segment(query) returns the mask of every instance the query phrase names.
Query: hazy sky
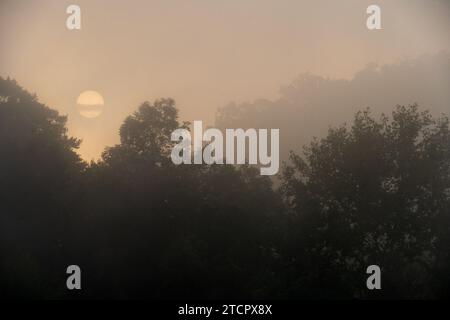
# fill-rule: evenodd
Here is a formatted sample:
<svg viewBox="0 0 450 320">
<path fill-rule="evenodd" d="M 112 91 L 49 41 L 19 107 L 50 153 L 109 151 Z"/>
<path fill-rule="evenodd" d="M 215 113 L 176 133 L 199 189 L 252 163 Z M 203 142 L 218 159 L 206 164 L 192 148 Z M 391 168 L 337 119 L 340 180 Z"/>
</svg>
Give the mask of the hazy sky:
<svg viewBox="0 0 450 320">
<path fill-rule="evenodd" d="M 276 99 L 281 85 L 289 84 L 298 74 L 306 72 L 334 78 L 350 78 L 368 63 L 390 63 L 400 59 L 443 50 L 450 51 L 450 0 L 304 0 L 124 0 L 0 0 L 0 76 L 14 78 L 26 89 L 37 94 L 41 101 L 69 116 L 68 126 L 71 134 L 84 140 L 80 152 L 85 159 L 97 157 L 106 145 L 112 145 L 118 141 L 118 129 L 124 118 L 136 109 L 141 102 L 162 97 L 171 97 L 176 100 L 183 120 L 202 120 L 213 125 L 215 110 L 231 101 L 242 102 L 261 98 Z M 76 110 L 76 98 L 83 90 L 96 90 L 103 95 L 105 102 L 103 114 L 95 119 L 84 119 Z M 366 27 L 366 7 L 371 4 L 379 4 L 382 10 L 382 31 L 369 31 Z M 82 31 L 70 31 L 66 29 L 66 7 L 71 4 L 80 5 L 82 12 Z"/>
</svg>

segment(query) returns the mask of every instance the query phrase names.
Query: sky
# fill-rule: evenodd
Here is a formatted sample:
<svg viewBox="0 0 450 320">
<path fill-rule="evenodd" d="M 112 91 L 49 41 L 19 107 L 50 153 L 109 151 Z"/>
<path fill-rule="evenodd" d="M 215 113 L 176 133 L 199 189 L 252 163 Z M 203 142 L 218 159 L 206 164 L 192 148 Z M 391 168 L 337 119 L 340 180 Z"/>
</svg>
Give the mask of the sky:
<svg viewBox="0 0 450 320">
<path fill-rule="evenodd" d="M 80 153 L 85 160 L 98 158 L 104 148 L 119 141 L 118 130 L 125 117 L 135 111 L 142 102 L 165 97 L 175 98 L 183 121 L 203 120 L 207 124 L 213 125 L 217 109 L 233 101 L 241 103 L 258 99 L 278 99 L 281 87 L 288 84 L 300 74 L 307 73 L 337 79 L 352 79 L 358 71 L 372 63 L 385 64 L 393 63 L 401 59 L 450 50 L 450 0 L 234 0 L 34 0 L 0 0 L 0 76 L 14 78 L 26 89 L 37 94 L 40 101 L 68 116 L 69 134 L 82 139 Z M 86 90 L 95 90 L 105 98 L 103 112 L 98 118 L 88 119 L 79 114 L 76 104 L 78 96 Z M 381 6 L 382 30 L 369 31 L 366 26 L 366 9 L 371 3 Z M 66 8 L 72 4 L 80 5 L 82 17 L 82 30 L 68 30 L 66 26 Z"/>
</svg>

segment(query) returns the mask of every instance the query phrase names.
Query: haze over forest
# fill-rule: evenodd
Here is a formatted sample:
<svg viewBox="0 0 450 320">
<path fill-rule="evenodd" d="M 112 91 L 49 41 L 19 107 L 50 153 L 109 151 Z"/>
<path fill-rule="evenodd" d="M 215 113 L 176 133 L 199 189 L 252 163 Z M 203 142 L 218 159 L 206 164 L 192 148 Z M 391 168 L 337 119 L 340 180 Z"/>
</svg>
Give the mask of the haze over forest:
<svg viewBox="0 0 450 320">
<path fill-rule="evenodd" d="M 73 1 L 0 0 L 0 297 L 24 299 L 167 299 L 177 301 L 197 299 L 438 299 L 450 297 L 450 9 L 449 0 L 376 0 L 381 9 L 382 30 L 368 30 L 366 9 L 373 0 L 232 0 L 76 1 L 81 8 L 82 30 L 66 29 L 66 9 Z M 263 175 L 253 165 L 177 164 L 170 155 L 177 145 L 171 138 L 174 131 L 195 120 L 220 128 L 280 128 L 281 160 L 287 160 L 275 178 Z M 80 277 L 69 274 L 75 265 L 82 271 Z"/>
<path fill-rule="evenodd" d="M 449 100 L 449 64 L 450 40 L 448 36 L 450 5 L 445 0 L 377 1 L 382 9 L 382 31 L 369 31 L 366 27 L 366 7 L 374 1 L 357 0 L 335 1 L 259 1 L 254 0 L 210 1 L 77 1 L 82 10 L 82 31 L 68 31 L 65 26 L 65 9 L 72 1 L 44 1 L 2 0 L 0 4 L 0 76 L 13 78 L 30 91 L 38 93 L 40 101 L 69 116 L 68 125 L 69 133 L 83 140 L 79 152 L 85 160 L 98 158 L 106 146 L 116 144 L 119 139 L 118 130 L 124 118 L 136 110 L 143 101 L 166 97 L 175 99 L 182 121 L 202 120 L 209 125 L 236 127 L 243 126 L 280 127 L 283 155 L 291 148 L 297 149 L 313 136 L 323 134 L 328 125 L 350 120 L 355 110 L 371 107 L 377 114 L 396 104 L 417 103 L 438 114 L 445 110 Z M 82 91 L 91 89 L 100 92 L 106 101 L 102 115 L 95 119 L 86 119 L 80 116 L 75 107 L 76 98 Z"/>
</svg>

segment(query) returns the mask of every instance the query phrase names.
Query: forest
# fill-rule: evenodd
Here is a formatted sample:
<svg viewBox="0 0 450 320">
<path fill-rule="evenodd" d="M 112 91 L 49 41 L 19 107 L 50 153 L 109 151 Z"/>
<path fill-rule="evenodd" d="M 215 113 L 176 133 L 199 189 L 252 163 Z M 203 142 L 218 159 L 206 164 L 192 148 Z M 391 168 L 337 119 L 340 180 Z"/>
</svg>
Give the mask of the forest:
<svg viewBox="0 0 450 320">
<path fill-rule="evenodd" d="M 0 296 L 11 298 L 66 299 L 396 299 L 430 299 L 450 297 L 450 142 L 449 119 L 445 114 L 436 117 L 419 105 L 384 105 L 389 114 L 375 115 L 369 108 L 356 111 L 350 123 L 330 126 L 326 134 L 305 143 L 301 152 L 293 151 L 283 164 L 276 181 L 268 176 L 261 176 L 257 167 L 246 165 L 174 165 L 169 156 L 173 145 L 170 135 L 176 129 L 186 126 L 179 118 L 175 101 L 169 98 L 143 103 L 123 121 L 119 131 L 120 143 L 105 149 L 100 160 L 89 163 L 82 160 L 76 150 L 82 141 L 68 135 L 67 118 L 39 101 L 38 97 L 22 88 L 15 80 L 0 78 Z M 66 268 L 74 263 L 82 269 L 82 290 L 69 291 L 66 287 Z M 370 265 L 379 265 L 382 272 L 382 290 L 368 290 L 366 268 Z"/>
</svg>

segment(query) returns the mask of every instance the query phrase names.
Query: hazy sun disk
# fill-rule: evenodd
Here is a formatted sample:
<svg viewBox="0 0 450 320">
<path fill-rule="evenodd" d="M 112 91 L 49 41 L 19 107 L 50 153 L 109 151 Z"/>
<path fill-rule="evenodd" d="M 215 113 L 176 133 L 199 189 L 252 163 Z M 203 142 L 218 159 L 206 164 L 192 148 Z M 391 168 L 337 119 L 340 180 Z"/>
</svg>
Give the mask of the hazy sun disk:
<svg viewBox="0 0 450 320">
<path fill-rule="evenodd" d="M 101 94 L 95 91 L 89 90 L 81 93 L 77 100 L 77 109 L 81 116 L 88 118 L 96 118 L 102 113 L 104 104 L 104 100 Z"/>
</svg>

